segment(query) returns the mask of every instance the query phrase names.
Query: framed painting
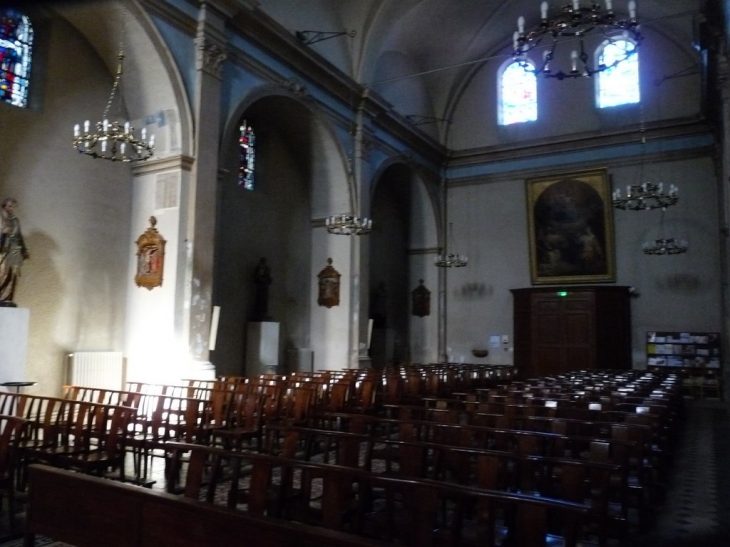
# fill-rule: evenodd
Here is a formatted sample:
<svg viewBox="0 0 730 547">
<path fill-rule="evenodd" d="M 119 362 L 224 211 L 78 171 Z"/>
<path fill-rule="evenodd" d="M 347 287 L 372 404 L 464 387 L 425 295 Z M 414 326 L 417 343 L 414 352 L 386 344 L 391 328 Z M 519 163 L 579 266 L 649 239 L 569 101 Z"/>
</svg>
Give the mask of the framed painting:
<svg viewBox="0 0 730 547">
<path fill-rule="evenodd" d="M 332 258 L 327 258 L 327 265 L 318 275 L 318 284 L 319 288 L 318 305 L 330 308 L 334 306 L 339 306 L 340 300 L 340 281 L 341 275 L 332 265 Z"/>
<path fill-rule="evenodd" d="M 149 290 L 162 285 L 164 265 L 165 239 L 160 235 L 155 226 L 157 221 L 154 216 L 150 218 L 150 227 L 136 240 L 137 250 L 137 269 L 135 277 L 135 281 L 138 287 L 144 287 Z"/>
<path fill-rule="evenodd" d="M 615 282 L 615 260 L 613 220 L 613 210 L 606 168 L 526 179 L 531 278 L 532 285 L 553 284 Z"/>
</svg>

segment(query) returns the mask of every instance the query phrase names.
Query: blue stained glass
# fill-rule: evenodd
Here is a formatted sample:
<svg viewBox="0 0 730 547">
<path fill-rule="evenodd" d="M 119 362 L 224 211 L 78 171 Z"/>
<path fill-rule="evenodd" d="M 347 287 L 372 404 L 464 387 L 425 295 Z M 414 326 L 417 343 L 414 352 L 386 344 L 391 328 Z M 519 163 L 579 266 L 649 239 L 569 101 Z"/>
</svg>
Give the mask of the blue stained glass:
<svg viewBox="0 0 730 547">
<path fill-rule="evenodd" d="M 537 91 L 536 76 L 523 68 L 519 62 L 512 62 L 502 73 L 500 85 L 499 124 L 504 125 L 533 121 L 537 120 Z"/>
<path fill-rule="evenodd" d="M 28 17 L 12 9 L 2 9 L 0 13 L 0 100 L 21 107 L 26 107 L 28 99 L 28 88 L 32 53 L 33 31 L 30 21 Z"/>
<path fill-rule="evenodd" d="M 239 166 L 238 185 L 248 190 L 254 190 L 255 153 L 255 136 L 252 127 L 248 126 L 244 119 L 239 129 Z"/>
<path fill-rule="evenodd" d="M 598 107 L 603 108 L 625 104 L 638 103 L 640 99 L 639 74 L 639 59 L 635 44 L 627 40 L 617 40 L 606 44 L 598 58 L 599 65 L 604 64 L 609 67 L 604 71 L 599 73 L 597 81 L 598 89 Z"/>
</svg>

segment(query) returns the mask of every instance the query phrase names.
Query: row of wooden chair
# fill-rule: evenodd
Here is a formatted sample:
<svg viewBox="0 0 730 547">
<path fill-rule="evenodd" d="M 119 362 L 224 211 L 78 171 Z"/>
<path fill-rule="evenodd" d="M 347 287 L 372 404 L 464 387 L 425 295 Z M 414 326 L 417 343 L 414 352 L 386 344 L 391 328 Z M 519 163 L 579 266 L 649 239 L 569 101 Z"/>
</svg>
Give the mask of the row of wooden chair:
<svg viewBox="0 0 730 547">
<path fill-rule="evenodd" d="M 432 378 L 451 378 L 449 386 L 462 388 L 467 384 L 457 382 L 458 373 L 437 366 L 385 371 L 345 371 L 341 374 L 218 380 L 218 384 L 167 386 L 151 384 L 130 384 L 128 391 L 103 391 L 70 386 L 63 403 L 26 396 L 0 396 L 0 411 L 24 417 L 33 424 L 27 440 L 42 445 L 65 436 L 77 442 L 70 448 L 28 446 L 26 461 L 42 461 L 102 474 L 117 466 L 124 470 L 123 459 L 108 466 L 73 463 L 70 456 L 85 455 L 80 460 L 95 460 L 87 456 L 113 439 L 122 458 L 127 448 L 134 454 L 135 473 L 144 478 L 148 460 L 162 455 L 169 464 L 169 447 L 180 441 L 228 453 L 263 452 L 273 447 L 268 435 L 282 428 L 322 425 L 321 416 L 329 416 L 331 430 L 338 429 L 347 421 L 370 425 L 385 445 L 399 443 L 442 445 L 441 451 L 496 451 L 522 457 L 580 460 L 580 454 L 603 455 L 603 465 L 618 465 L 630 471 L 627 480 L 634 478 L 641 493 L 652 470 L 645 448 L 656 444 L 674 411 L 671 384 L 663 384 L 660 376 L 642 378 L 640 374 L 589 375 L 504 383 L 504 378 L 483 376 L 472 392 L 450 392 Z M 620 401 L 612 402 L 616 415 L 640 417 L 639 408 L 654 407 L 657 412 L 646 412 L 646 423 L 637 424 L 601 421 L 606 436 L 578 435 L 568 428 L 583 428 L 578 419 L 557 416 L 560 409 L 575 409 L 574 400 L 563 396 L 593 389 L 623 393 Z M 521 418 L 507 429 L 486 424 L 487 416 L 499 413 L 470 412 L 482 404 L 497 404 L 503 396 L 502 415 Z M 468 415 L 484 421 L 479 425 L 463 418 L 463 410 L 442 407 L 459 400 L 470 402 Z M 418 408 L 437 416 L 436 423 L 412 419 Z M 114 415 L 129 417 L 125 425 L 111 423 Z M 526 408 L 546 410 L 546 415 L 524 412 Z M 106 407 L 123 409 L 103 418 Z M 398 418 L 384 418 L 384 412 L 397 413 Z M 401 386 L 388 392 L 388 383 Z M 587 469 L 597 461 L 584 460 Z M 76 418 L 94 415 L 98 420 Z M 554 407 L 544 402 L 559 401 Z M 409 419 L 400 413 L 410 411 Z M 515 459 L 505 467 L 516 466 Z"/>
<path fill-rule="evenodd" d="M 587 459 L 542 455 L 534 443 L 518 441 L 530 440 L 530 436 L 519 439 L 514 447 L 501 445 L 491 449 L 460 445 L 445 439 L 435 442 L 399 439 L 331 430 L 290 427 L 267 428 L 267 454 L 350 467 L 388 476 L 428 479 L 501 491 L 536 495 L 558 500 L 586 503 L 591 507 L 588 521 L 597 537 L 607 537 L 609 524 L 624 538 L 628 535 L 629 484 L 629 470 L 627 462 L 620 460 L 618 453 L 627 451 L 633 443 L 609 440 L 586 440 Z M 617 454 L 609 457 L 609 449 Z"/>
<path fill-rule="evenodd" d="M 586 505 L 531 495 L 493 490 L 428 479 L 421 479 L 372 473 L 361 469 L 331 464 L 321 464 L 262 454 L 226 451 L 210 447 L 172 443 L 166 448 L 171 452 L 170 465 L 180 466 L 184 455 L 190 462 L 185 466 L 184 495 L 193 499 L 226 506 L 255 515 L 295 521 L 374 539 L 384 544 L 431 546 L 446 544 L 456 546 L 476 545 L 489 546 L 510 544 L 525 547 L 544 546 L 546 535 L 560 536 L 567 547 L 577 545 L 583 519 L 588 517 L 590 510 Z"/>
</svg>

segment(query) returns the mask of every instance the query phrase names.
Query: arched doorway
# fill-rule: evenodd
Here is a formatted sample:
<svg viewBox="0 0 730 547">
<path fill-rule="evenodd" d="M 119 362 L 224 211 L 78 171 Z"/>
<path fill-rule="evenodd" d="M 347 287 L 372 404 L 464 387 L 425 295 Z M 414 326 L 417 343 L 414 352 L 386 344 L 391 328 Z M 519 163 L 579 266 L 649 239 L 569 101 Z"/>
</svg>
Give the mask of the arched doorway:
<svg viewBox="0 0 730 547">
<path fill-rule="evenodd" d="M 267 322 L 278 323 L 278 372 L 319 368 L 342 368 L 347 362 L 348 333 L 330 332 L 329 324 L 341 325 L 343 313 L 346 321 L 349 308 L 344 289 L 341 297 L 342 305 L 335 310 L 318 309 L 315 285 L 316 272 L 326 264 L 319 255 L 333 258 L 344 279 L 349 272 L 348 249 L 339 250 L 317 224 L 338 200 L 347 203 L 347 178 L 340 148 L 326 125 L 306 106 L 294 98 L 278 94 L 260 96 L 243 107 L 229 124 L 222 147 L 222 164 L 227 172 L 219 182 L 214 290 L 214 304 L 221 306 L 217 343 L 212 358 L 217 374 L 248 375 L 264 372 L 260 366 L 245 362 L 247 338 L 252 323 L 262 322 L 254 314 L 256 291 L 254 273 L 261 259 L 265 258 L 270 269 L 272 282 L 268 287 Z M 238 128 L 244 118 L 256 136 L 256 156 L 253 189 L 249 190 L 238 185 Z M 327 320 L 320 321 L 318 316 L 325 314 Z"/>
</svg>

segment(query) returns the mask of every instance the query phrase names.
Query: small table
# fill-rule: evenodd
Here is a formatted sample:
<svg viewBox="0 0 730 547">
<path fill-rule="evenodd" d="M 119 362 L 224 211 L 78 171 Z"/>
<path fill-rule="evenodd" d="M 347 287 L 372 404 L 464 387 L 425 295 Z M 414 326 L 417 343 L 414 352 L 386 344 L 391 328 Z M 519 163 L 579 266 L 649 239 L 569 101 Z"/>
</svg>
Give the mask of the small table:
<svg viewBox="0 0 730 547">
<path fill-rule="evenodd" d="M 16 387 L 16 393 L 19 393 L 22 387 L 28 387 L 33 386 L 37 384 L 37 382 L 21 381 L 14 381 L 6 382 L 0 383 L 0 386 L 7 387 Z"/>
</svg>

